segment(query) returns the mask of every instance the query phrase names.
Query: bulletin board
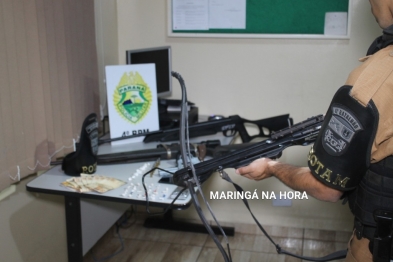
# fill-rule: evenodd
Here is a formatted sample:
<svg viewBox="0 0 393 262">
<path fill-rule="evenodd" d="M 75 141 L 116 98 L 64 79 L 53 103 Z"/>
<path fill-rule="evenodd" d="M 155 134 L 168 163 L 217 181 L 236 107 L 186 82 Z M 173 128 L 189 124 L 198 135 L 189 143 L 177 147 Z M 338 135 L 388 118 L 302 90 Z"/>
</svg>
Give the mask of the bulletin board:
<svg viewBox="0 0 393 262">
<path fill-rule="evenodd" d="M 173 37 L 218 37 L 241 38 L 312 38 L 335 39 L 349 39 L 351 11 L 351 0 L 246 0 L 246 27 L 243 29 L 218 29 L 210 28 L 206 30 L 173 30 L 173 11 L 172 0 L 167 0 L 168 4 L 168 36 Z M 338 35 L 328 35 L 324 33 L 325 25 L 325 14 L 328 12 L 336 12 L 347 13 L 346 33 Z"/>
</svg>

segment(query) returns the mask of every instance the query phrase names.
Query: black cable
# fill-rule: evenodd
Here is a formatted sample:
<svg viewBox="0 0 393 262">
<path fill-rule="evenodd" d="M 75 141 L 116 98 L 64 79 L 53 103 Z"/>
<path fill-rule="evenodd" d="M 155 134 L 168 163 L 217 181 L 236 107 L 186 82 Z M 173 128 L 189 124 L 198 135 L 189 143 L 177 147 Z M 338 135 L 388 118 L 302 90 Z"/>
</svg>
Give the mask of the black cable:
<svg viewBox="0 0 393 262">
<path fill-rule="evenodd" d="M 136 218 L 136 211 L 134 211 L 134 206 L 131 206 L 130 209 L 126 210 L 126 211 L 122 216 L 117 222 L 118 226 L 124 229 L 131 227 L 135 223 L 137 219 Z M 135 219 L 131 222 L 129 222 L 129 220 L 133 215 L 134 213 L 135 215 Z"/>
<path fill-rule="evenodd" d="M 156 212 L 154 213 L 150 212 L 149 206 L 149 202 L 148 193 L 144 180 L 146 176 L 147 175 L 148 175 L 152 172 L 153 172 L 157 169 L 163 171 L 164 171 L 173 175 L 174 173 L 158 167 L 156 167 L 147 172 L 142 176 L 142 185 L 144 189 L 145 193 L 146 201 L 146 212 L 150 215 L 162 215 L 166 213 L 169 209 L 171 209 L 174 204 L 174 203 L 179 197 L 186 189 L 187 188 L 184 188 L 180 191 L 169 205 L 161 212 Z"/>
<path fill-rule="evenodd" d="M 311 257 L 298 255 L 287 251 L 283 249 L 277 244 L 275 242 L 270 236 L 259 222 L 252 212 L 250 207 L 246 198 L 243 198 L 242 200 L 254 220 L 259 228 L 268 239 L 275 247 L 278 254 L 283 254 L 309 261 L 323 262 L 335 260 L 340 259 L 344 259 L 346 256 L 347 251 L 346 249 L 338 251 L 335 252 L 330 254 L 323 257 Z M 244 190 L 237 184 L 233 182 L 229 176 L 224 170 L 220 170 L 221 176 L 222 178 L 233 185 L 238 192 L 244 192 Z"/>
<path fill-rule="evenodd" d="M 179 82 L 181 87 L 182 92 L 181 107 L 180 128 L 179 143 L 181 155 L 183 162 L 184 167 L 187 167 L 189 162 L 187 158 L 186 141 L 185 142 L 186 133 L 188 132 L 188 128 L 185 128 L 187 124 L 188 108 L 187 95 L 184 81 L 180 74 L 172 71 L 172 76 L 176 78 Z"/>
<path fill-rule="evenodd" d="M 201 220 L 209 234 L 222 254 L 224 259 L 226 262 L 231 261 L 232 261 L 230 253 L 230 249 L 229 252 L 229 257 L 226 253 L 219 240 L 210 226 L 205 226 L 210 224 L 209 223 L 205 217 L 202 210 L 196 195 L 196 193 L 192 184 L 193 183 L 186 182 L 188 188 L 192 197 L 191 198 L 193 201 L 193 203 L 198 214 Z M 228 247 L 229 249 L 229 244 Z"/>
<path fill-rule="evenodd" d="M 226 235 L 224 231 L 221 226 L 220 226 L 203 194 L 197 177 L 193 166 L 192 161 L 188 161 L 189 156 L 190 156 L 188 128 L 188 108 L 186 90 L 185 84 L 183 79 L 180 74 L 176 72 L 172 72 L 172 76 L 176 78 L 179 82 L 182 90 L 181 111 L 180 124 L 179 145 L 184 167 L 189 168 L 190 172 L 192 172 L 194 180 L 197 186 L 200 191 L 204 201 L 215 221 L 221 232 L 226 240 L 229 254 L 229 257 L 219 242 L 214 232 L 208 222 L 204 216 L 199 203 L 197 199 L 195 194 L 190 195 L 194 203 L 194 207 L 195 207 L 205 227 L 208 231 L 210 235 L 215 241 L 217 246 L 226 262 L 232 261 L 230 254 L 229 243 Z M 186 181 L 187 187 L 192 187 L 192 183 Z M 186 149 L 188 144 L 188 150 Z"/>
</svg>

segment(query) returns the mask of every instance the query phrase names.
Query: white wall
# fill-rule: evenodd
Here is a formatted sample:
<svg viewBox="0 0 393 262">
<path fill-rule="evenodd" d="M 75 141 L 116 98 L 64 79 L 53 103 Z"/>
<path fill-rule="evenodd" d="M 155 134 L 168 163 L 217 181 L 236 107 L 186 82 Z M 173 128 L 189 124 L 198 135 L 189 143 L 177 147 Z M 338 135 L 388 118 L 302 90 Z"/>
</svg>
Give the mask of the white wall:
<svg viewBox="0 0 393 262">
<path fill-rule="evenodd" d="M 29 177 L 16 184 L 16 191 L 10 196 L 3 199 L 0 203 L 0 244 L 1 261 L 13 261 L 17 262 L 22 261 L 36 262 L 49 261 L 68 261 L 67 256 L 66 228 L 65 223 L 64 197 L 58 196 L 26 192 L 26 184 L 34 177 Z"/>
<path fill-rule="evenodd" d="M 172 45 L 173 69 L 182 75 L 186 83 L 188 99 L 198 105 L 200 115 L 221 114 L 227 116 L 235 114 L 251 120 L 264 118 L 289 112 L 296 122 L 318 114 L 325 113 L 333 93 L 345 82 L 348 73 L 358 64 L 358 58 L 363 57 L 372 40 L 381 33 L 371 14 L 368 1 L 352 0 L 351 38 L 348 40 L 273 39 L 193 38 L 167 37 L 167 1 L 147 0 L 116 0 L 117 16 L 118 52 L 117 57 L 120 64 L 125 64 L 125 50 L 168 45 Z M 339 204 L 322 203 L 314 199 L 293 201 L 292 207 L 273 207 L 270 200 L 251 201 L 254 212 L 263 224 L 294 226 L 316 228 L 351 230 L 352 218 L 347 206 Z M 254 223 L 241 202 L 234 200 L 211 200 L 210 203 L 219 221 L 231 223 L 236 222 Z M 229 171 L 234 180 L 247 190 L 260 192 L 268 190 L 277 192 L 288 189 L 274 178 L 258 183 L 237 177 Z M 281 160 L 292 164 L 305 165 L 308 148 L 291 148 L 286 150 Z M 222 191 L 234 189 L 218 178 L 213 176 L 203 188 L 208 199 L 210 191 Z M 199 219 L 191 207 L 187 211 L 177 212 L 176 216 L 193 219 Z M 180 87 L 174 78 L 173 98 L 181 98 Z M 105 54 L 114 50 L 104 50 Z"/>
</svg>

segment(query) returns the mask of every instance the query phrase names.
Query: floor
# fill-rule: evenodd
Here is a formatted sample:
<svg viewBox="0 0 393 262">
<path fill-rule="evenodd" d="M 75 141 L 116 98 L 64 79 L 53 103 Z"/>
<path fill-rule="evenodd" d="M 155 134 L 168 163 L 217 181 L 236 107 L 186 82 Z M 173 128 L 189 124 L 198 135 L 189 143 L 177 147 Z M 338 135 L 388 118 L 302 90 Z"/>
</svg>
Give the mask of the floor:
<svg viewBox="0 0 393 262">
<path fill-rule="evenodd" d="M 161 262 L 214 262 L 225 261 L 215 243 L 208 234 L 200 233 L 192 233 L 159 229 L 151 229 L 143 227 L 144 217 L 133 215 L 108 231 L 85 256 L 84 262 L 107 261 L 112 262 L 116 261 Z M 264 226 L 265 230 L 271 235 L 272 239 L 284 249 L 295 254 L 307 256 L 323 256 L 338 250 L 345 249 L 351 233 L 321 230 L 317 230 L 271 226 Z M 274 245 L 253 225 L 235 225 L 235 235 L 228 238 L 232 262 L 262 261 L 270 262 L 299 262 L 303 260 L 288 256 L 277 254 Z M 218 236 L 227 253 L 226 242 L 222 236 Z"/>
</svg>

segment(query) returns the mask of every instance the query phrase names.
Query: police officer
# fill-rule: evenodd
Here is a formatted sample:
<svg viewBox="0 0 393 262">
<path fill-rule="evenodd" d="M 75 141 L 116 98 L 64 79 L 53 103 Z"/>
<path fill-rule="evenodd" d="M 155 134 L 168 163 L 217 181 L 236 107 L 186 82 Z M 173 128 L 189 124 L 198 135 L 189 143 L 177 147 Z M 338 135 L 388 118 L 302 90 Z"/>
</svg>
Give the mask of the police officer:
<svg viewBox="0 0 393 262">
<path fill-rule="evenodd" d="M 376 228 L 380 226 L 376 214 L 390 214 L 393 210 L 393 44 L 393 0 L 370 0 L 372 12 L 383 31 L 383 35 L 374 41 L 367 52 L 367 56 L 361 59 L 362 64 L 351 72 L 345 84 L 335 94 L 325 115 L 325 119 L 317 139 L 311 149 L 308 158 L 308 167 L 297 167 L 265 158 L 258 159 L 245 167 L 237 168 L 236 173 L 253 180 L 261 180 L 272 176 L 276 177 L 294 190 L 303 191 L 319 200 L 335 202 L 341 199 L 347 199 L 351 210 L 355 217 L 354 233 L 348 245 L 347 261 L 373 261 L 372 251 L 375 256 L 379 251 L 375 249 L 373 244 L 376 237 Z M 385 222 L 383 232 L 391 233 L 391 224 Z"/>
</svg>

